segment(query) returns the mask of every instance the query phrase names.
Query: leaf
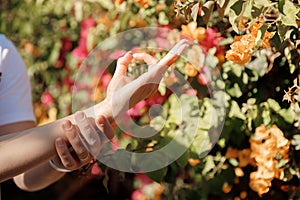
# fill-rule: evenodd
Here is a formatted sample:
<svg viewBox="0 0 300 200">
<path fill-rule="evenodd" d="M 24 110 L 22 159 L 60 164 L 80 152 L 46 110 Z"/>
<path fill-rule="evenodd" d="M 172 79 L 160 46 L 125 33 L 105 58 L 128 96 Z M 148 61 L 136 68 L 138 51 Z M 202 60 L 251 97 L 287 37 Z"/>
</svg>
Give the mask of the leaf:
<svg viewBox="0 0 300 200">
<path fill-rule="evenodd" d="M 206 25 L 208 24 L 209 20 L 214 8 L 215 2 L 213 1 L 207 1 L 204 5 L 203 3 L 202 9 L 204 13 L 203 17 L 202 15 L 203 20 Z"/>
<path fill-rule="evenodd" d="M 195 21 L 196 23 L 198 14 L 199 8 L 199 3 L 196 3 L 191 9 L 191 16 L 194 22 Z"/>
<path fill-rule="evenodd" d="M 229 88 L 227 91 L 231 96 L 236 97 L 238 98 L 242 96 L 242 93 L 240 88 L 238 84 L 236 83 L 234 83 L 233 87 Z"/>
<path fill-rule="evenodd" d="M 300 8 L 295 6 L 291 1 L 287 0 L 286 0 L 283 6 L 283 15 L 281 15 L 282 21 L 282 23 L 289 26 L 293 26 L 297 28 L 298 28 L 296 21 L 298 12 L 299 12 Z"/>
<path fill-rule="evenodd" d="M 234 11 L 236 16 L 239 16 L 242 12 L 244 1 L 242 0 L 240 0 L 238 1 L 231 6 L 230 8 Z"/>
<path fill-rule="evenodd" d="M 208 133 L 208 131 L 199 129 L 197 133 L 197 135 L 194 139 L 190 147 L 190 150 L 192 154 L 195 154 L 199 156 L 199 158 L 206 156 L 209 151 L 211 150 L 210 139 Z"/>
<path fill-rule="evenodd" d="M 230 109 L 228 117 L 231 118 L 235 117 L 240 119 L 245 120 L 246 118 L 246 117 L 242 112 L 239 106 L 236 101 L 232 100 L 231 103 Z"/>
<path fill-rule="evenodd" d="M 229 2 L 229 0 L 217 0 L 217 10 L 221 18 L 225 17 L 224 16 L 225 11 L 227 6 Z"/>
<path fill-rule="evenodd" d="M 189 156 L 189 151 L 185 151 L 185 152 L 180 158 L 176 160 L 176 163 L 182 168 L 183 168 L 187 165 Z"/>
<path fill-rule="evenodd" d="M 110 168 L 106 167 L 104 175 L 103 184 L 107 192 L 108 193 L 109 193 L 108 184 L 109 179 L 108 170 Z"/>
<path fill-rule="evenodd" d="M 254 0 L 253 3 L 254 5 L 258 5 L 260 7 L 267 7 L 271 6 L 271 2 L 268 0 Z"/>
<path fill-rule="evenodd" d="M 205 160 L 205 166 L 203 170 L 202 169 L 202 174 L 205 175 L 210 172 L 210 171 L 216 167 L 215 162 L 214 164 L 213 156 L 210 155 L 206 157 Z"/>
<path fill-rule="evenodd" d="M 266 72 L 268 67 L 268 63 L 266 55 L 259 55 L 257 58 L 250 62 L 246 65 L 247 68 L 252 70 L 256 72 L 259 76 L 263 76 Z"/>
<path fill-rule="evenodd" d="M 164 167 L 155 171 L 149 172 L 146 173 L 149 178 L 157 182 L 163 181 L 161 180 L 166 176 L 168 168 L 167 170 L 167 167 Z"/>
</svg>

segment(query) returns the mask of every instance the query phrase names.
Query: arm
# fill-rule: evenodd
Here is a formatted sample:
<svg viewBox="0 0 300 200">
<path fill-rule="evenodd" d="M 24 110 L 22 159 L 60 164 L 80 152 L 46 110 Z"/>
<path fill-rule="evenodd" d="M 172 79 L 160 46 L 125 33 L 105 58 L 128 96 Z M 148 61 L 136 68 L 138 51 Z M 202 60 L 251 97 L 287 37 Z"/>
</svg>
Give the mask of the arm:
<svg viewBox="0 0 300 200">
<path fill-rule="evenodd" d="M 187 46 L 187 42 L 183 40 L 178 43 L 165 57 L 141 76 L 134 80 L 129 80 L 126 75 L 127 67 L 133 57 L 132 53 L 127 53 L 123 58 L 119 59 L 115 73 L 108 88 L 108 94 L 105 100 L 88 109 L 83 111 L 93 122 L 97 116 L 101 115 L 112 121 L 113 117 L 128 109 L 133 105 L 152 94 L 156 90 L 157 86 L 152 84 L 154 79 L 158 85 L 158 82 L 163 77 L 163 73 L 167 70 L 168 66 L 174 62 L 184 50 Z M 74 115 L 69 116 L 48 124 L 21 132 L 10 134 L 9 138 L 1 138 L 0 148 L 2 152 L 0 155 L 0 182 L 28 170 L 45 162 L 52 158 L 55 153 L 55 147 L 54 145 L 55 139 L 63 135 L 62 125 L 63 121 L 67 119 L 74 123 Z M 149 58 L 145 55 L 141 55 L 140 59 L 144 59 Z M 12 162 L 11 158 L 15 159 Z"/>
<path fill-rule="evenodd" d="M 76 121 L 77 125 L 73 125 L 70 121 L 64 121 L 62 129 L 64 130 L 64 136 L 56 138 L 55 142 L 56 152 L 59 154 L 51 159 L 55 161 L 56 166 L 70 170 L 75 170 L 89 163 L 93 158 L 93 157 L 90 153 L 85 147 L 81 140 L 78 130 L 83 134 L 85 138 L 94 139 L 95 143 L 95 151 L 99 150 L 103 146 L 98 144 L 100 143 L 104 145 L 105 141 L 99 141 L 97 133 L 94 129 L 96 125 L 91 121 L 90 127 L 92 131 L 92 137 L 88 136 L 86 130 L 84 133 L 84 127 L 87 127 L 88 122 L 86 116 L 82 116 L 85 118 L 80 121 Z M 63 172 L 59 172 L 51 167 L 48 161 L 24 173 L 14 177 L 14 181 L 18 187 L 24 190 L 29 191 L 36 191 L 44 188 L 55 182 L 61 178 L 67 173 Z M 114 132 L 109 123 L 104 117 L 99 117 L 97 122 L 101 132 L 105 134 L 108 139 L 110 139 L 114 136 Z M 77 113 L 74 115 L 79 115 L 83 113 Z M 74 148 L 70 151 L 70 147 Z"/>
</svg>

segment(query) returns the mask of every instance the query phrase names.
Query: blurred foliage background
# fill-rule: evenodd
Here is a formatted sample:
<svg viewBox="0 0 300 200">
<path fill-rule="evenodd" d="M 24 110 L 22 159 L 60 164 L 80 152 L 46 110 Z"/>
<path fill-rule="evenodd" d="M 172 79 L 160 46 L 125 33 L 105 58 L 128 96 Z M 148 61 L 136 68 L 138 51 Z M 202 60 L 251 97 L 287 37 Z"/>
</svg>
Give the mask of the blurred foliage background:
<svg viewBox="0 0 300 200">
<path fill-rule="evenodd" d="M 115 0 L 68 0 L 62 1 L 40 0 L 0 0 L 0 32 L 6 35 L 18 48 L 26 63 L 32 83 L 33 102 L 39 126 L 72 113 L 71 97 L 72 88 L 79 68 L 92 49 L 104 39 L 129 29 L 154 26 L 166 28 L 166 33 L 159 33 L 153 43 L 157 47 L 162 44 L 173 44 L 180 38 L 189 38 L 195 45 L 188 51 L 187 60 L 179 59 L 174 66 L 193 87 L 201 113 L 191 116 L 193 110 L 191 98 L 186 94 L 179 96 L 184 101 L 191 101 L 190 107 L 185 108 L 185 117 L 182 121 L 176 118 L 178 106 L 166 88 L 176 84 L 177 80 L 171 69 L 163 81 L 164 85 L 155 96 L 140 103 L 129 111 L 132 117 L 139 124 L 150 124 L 154 129 L 162 126 L 161 121 L 162 116 L 167 123 L 155 137 L 145 140 L 140 140 L 129 136 L 117 127 L 115 144 L 122 148 L 128 148 L 129 143 L 132 151 L 151 152 L 164 146 L 175 133 L 182 134 L 181 140 L 187 139 L 191 130 L 195 127 L 193 117 L 200 119 L 192 145 L 186 147 L 187 151 L 175 162 L 168 166 L 155 172 L 144 174 L 130 174 L 110 169 L 97 162 L 69 175 L 64 179 L 45 190 L 34 194 L 21 193 L 21 199 L 49 198 L 49 194 L 56 194 L 58 199 L 92 198 L 99 199 L 293 199 L 299 199 L 299 152 L 300 148 L 299 87 L 300 38 L 299 34 L 300 14 L 299 0 L 252 0 L 248 1 L 228 0 Z M 105 97 L 105 90 L 112 75 L 109 70 L 100 80 L 91 80 L 90 88 L 96 88 L 93 92 L 87 91 L 81 95 L 92 102 L 99 101 Z M 214 106 L 211 100 L 211 87 L 218 88 L 218 95 L 225 98 L 225 110 Z M 148 108 L 157 103 L 162 104 L 165 111 L 151 121 L 147 114 Z M 227 114 L 216 119 L 216 124 L 210 123 L 214 112 Z M 160 58 L 165 52 L 151 52 L 155 57 Z M 199 156 L 212 148 L 207 156 Z M 222 129 L 220 137 L 215 133 Z"/>
</svg>

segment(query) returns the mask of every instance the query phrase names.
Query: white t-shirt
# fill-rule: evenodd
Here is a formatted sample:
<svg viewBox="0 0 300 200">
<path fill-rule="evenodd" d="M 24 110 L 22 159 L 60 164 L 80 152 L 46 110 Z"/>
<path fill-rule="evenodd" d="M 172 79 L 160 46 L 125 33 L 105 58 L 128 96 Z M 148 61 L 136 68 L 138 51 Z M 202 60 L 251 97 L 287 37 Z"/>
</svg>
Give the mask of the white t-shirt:
<svg viewBox="0 0 300 200">
<path fill-rule="evenodd" d="M 35 121 L 35 118 L 33 112 L 31 92 L 30 82 L 23 59 L 21 57 L 16 48 L 4 35 L 0 34 L 0 125 L 23 121 Z"/>
</svg>

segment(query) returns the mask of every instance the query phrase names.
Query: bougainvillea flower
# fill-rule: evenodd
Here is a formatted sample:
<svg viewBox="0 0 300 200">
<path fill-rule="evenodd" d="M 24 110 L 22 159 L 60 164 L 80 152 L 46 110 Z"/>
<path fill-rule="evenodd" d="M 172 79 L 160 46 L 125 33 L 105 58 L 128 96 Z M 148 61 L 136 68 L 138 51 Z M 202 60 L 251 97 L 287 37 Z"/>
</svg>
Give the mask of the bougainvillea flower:
<svg viewBox="0 0 300 200">
<path fill-rule="evenodd" d="M 192 64 L 188 63 L 187 63 L 184 68 L 185 73 L 190 77 L 195 77 L 198 73 L 198 71 Z"/>
<path fill-rule="evenodd" d="M 47 91 L 45 92 L 41 95 L 41 101 L 44 106 L 48 107 L 54 103 L 54 98 L 50 92 Z"/>
<path fill-rule="evenodd" d="M 250 158 L 251 160 L 250 156 L 251 152 L 250 149 L 245 149 L 238 151 L 239 166 L 241 167 L 243 167 L 247 166 L 250 162 Z"/>
<path fill-rule="evenodd" d="M 264 22 L 262 19 L 259 19 L 258 21 L 252 24 L 251 24 L 249 29 L 252 36 L 253 35 L 255 37 L 257 37 L 258 33 L 258 30 L 263 26 Z"/>
<path fill-rule="evenodd" d="M 264 34 L 262 41 L 262 47 L 265 48 L 269 48 L 270 46 L 270 42 L 269 41 L 275 34 L 275 32 L 270 32 L 266 31 Z"/>
<path fill-rule="evenodd" d="M 148 0 L 134 0 L 134 2 L 139 4 L 140 6 L 144 8 L 148 8 L 149 7 L 149 3 Z"/>
<path fill-rule="evenodd" d="M 186 36 L 195 40 L 199 41 L 204 38 L 205 38 L 206 29 L 202 27 L 197 27 L 197 23 L 195 22 L 190 22 L 190 23 L 186 25 L 182 25 L 181 28 L 182 28 L 181 33 L 182 34 Z"/>
<path fill-rule="evenodd" d="M 219 46 L 219 43 L 223 38 L 217 30 L 218 29 L 208 28 L 207 28 L 205 33 L 205 37 L 201 40 L 199 42 L 204 51 L 206 52 L 210 49 L 214 47 L 216 47 L 217 48 L 217 52 L 223 51 L 224 47 L 223 46 Z"/>
</svg>

